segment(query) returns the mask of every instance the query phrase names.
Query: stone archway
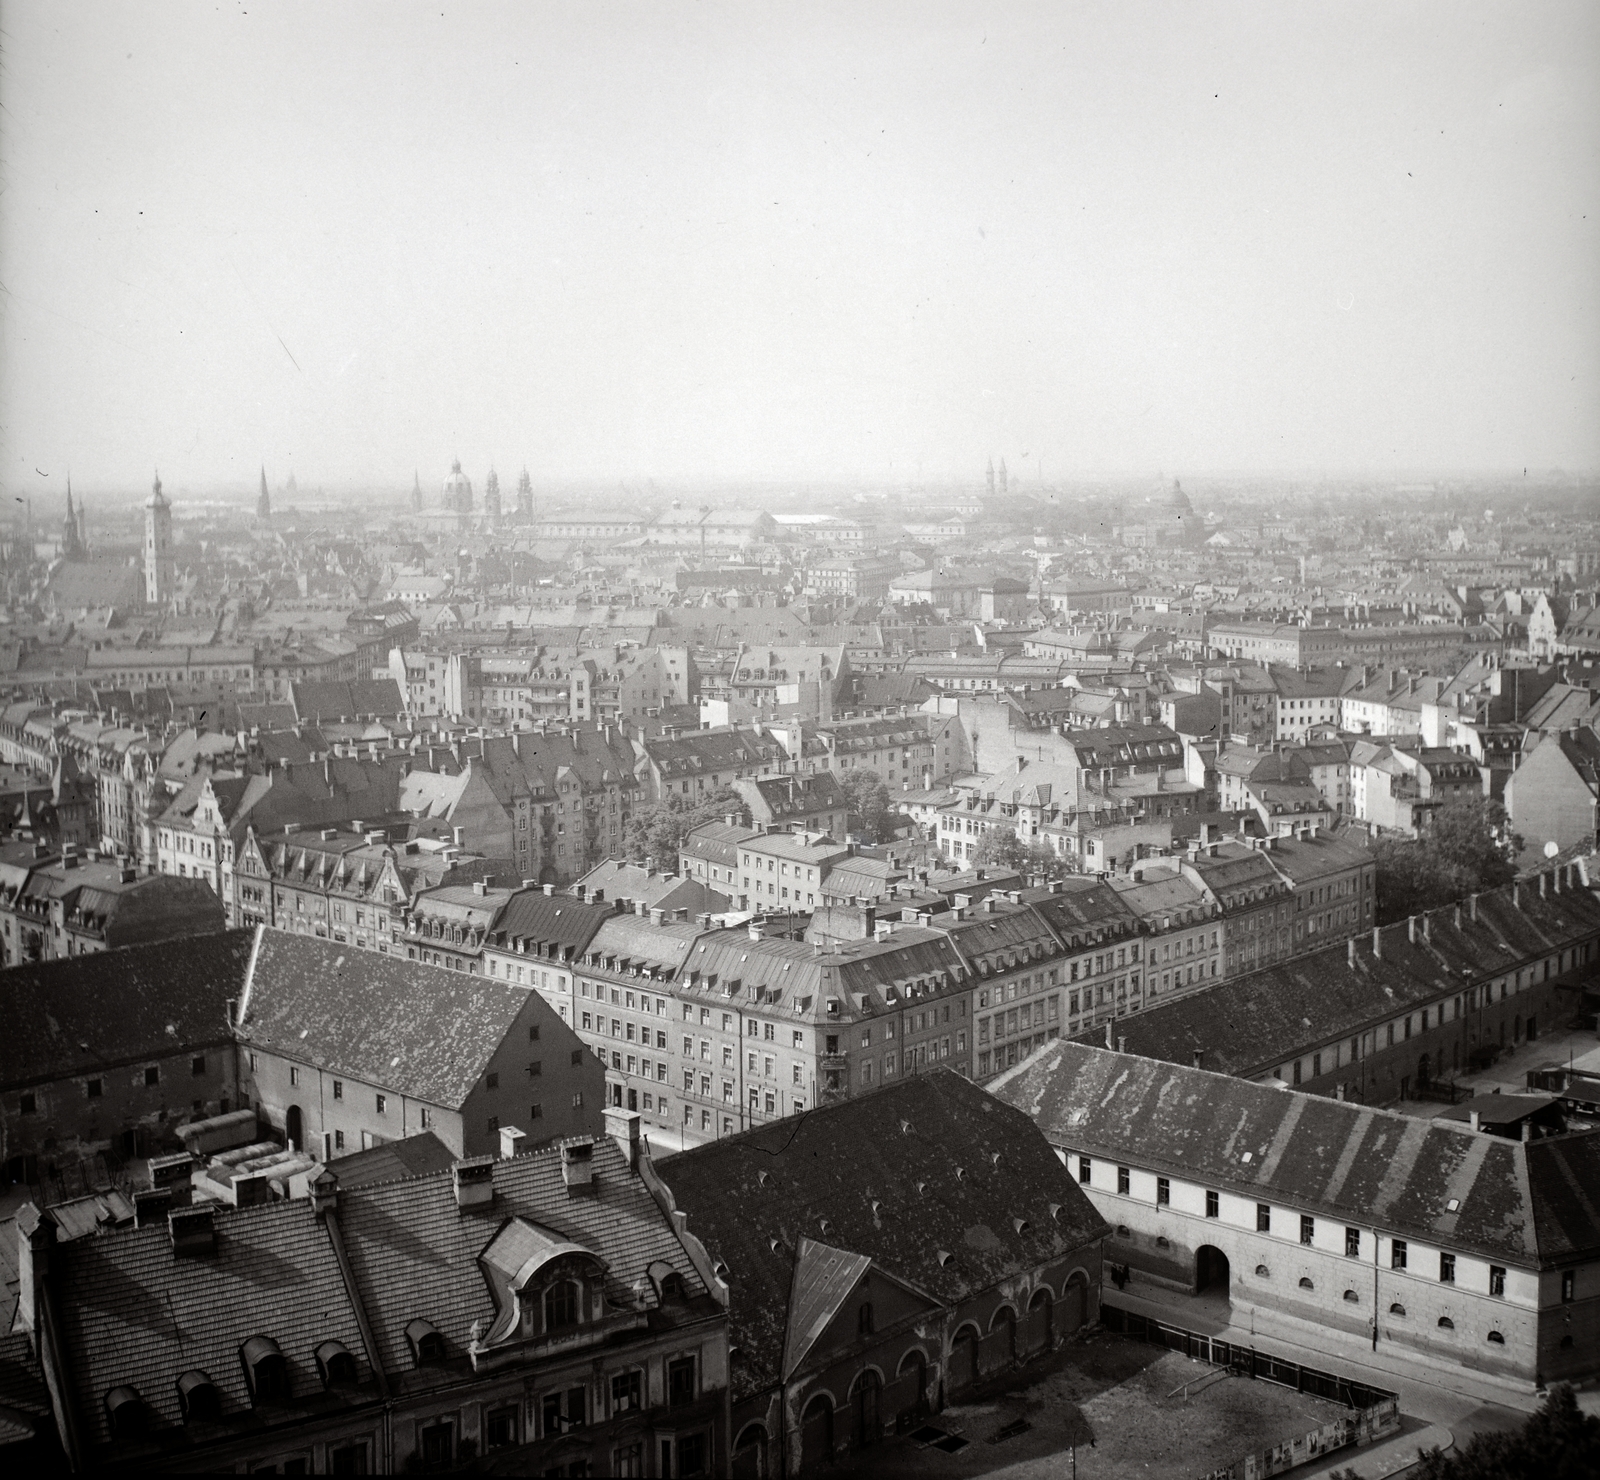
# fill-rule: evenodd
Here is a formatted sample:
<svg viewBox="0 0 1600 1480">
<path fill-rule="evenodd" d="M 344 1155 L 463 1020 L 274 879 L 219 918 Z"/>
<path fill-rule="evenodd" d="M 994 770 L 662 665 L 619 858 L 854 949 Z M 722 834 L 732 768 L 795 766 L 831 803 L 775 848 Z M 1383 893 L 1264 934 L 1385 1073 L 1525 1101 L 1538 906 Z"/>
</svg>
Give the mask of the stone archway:
<svg viewBox="0 0 1600 1480">
<path fill-rule="evenodd" d="M 1228 1256 L 1213 1245 L 1201 1245 L 1196 1253 L 1196 1293 L 1219 1295 L 1225 1300 L 1231 1298 L 1230 1284 L 1231 1272 Z"/>
</svg>

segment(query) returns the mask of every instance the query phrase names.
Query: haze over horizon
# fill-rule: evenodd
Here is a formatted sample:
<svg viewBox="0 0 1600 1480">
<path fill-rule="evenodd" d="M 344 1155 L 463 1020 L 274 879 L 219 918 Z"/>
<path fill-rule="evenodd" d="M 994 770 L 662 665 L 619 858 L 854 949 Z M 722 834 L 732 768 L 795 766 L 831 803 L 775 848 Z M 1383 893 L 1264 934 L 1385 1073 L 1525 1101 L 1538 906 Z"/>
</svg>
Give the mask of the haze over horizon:
<svg viewBox="0 0 1600 1480">
<path fill-rule="evenodd" d="M 146 487 L 156 466 L 171 489 L 239 489 L 295 471 L 303 490 L 409 485 L 415 467 L 431 500 L 455 455 L 478 484 L 493 463 L 505 488 L 525 463 L 537 482 L 839 484 L 977 483 L 991 455 L 1028 485 L 1087 476 L 1593 471 L 1600 463 L 1600 10 L 1583 3 L 1340 5 L 1295 14 L 1268 4 L 1126 7 L 738 7 L 302 5 L 59 6 L 16 0 L 5 7 L 0 268 L 6 298 L 0 364 L 0 467 L 8 495 L 117 490 Z"/>
</svg>

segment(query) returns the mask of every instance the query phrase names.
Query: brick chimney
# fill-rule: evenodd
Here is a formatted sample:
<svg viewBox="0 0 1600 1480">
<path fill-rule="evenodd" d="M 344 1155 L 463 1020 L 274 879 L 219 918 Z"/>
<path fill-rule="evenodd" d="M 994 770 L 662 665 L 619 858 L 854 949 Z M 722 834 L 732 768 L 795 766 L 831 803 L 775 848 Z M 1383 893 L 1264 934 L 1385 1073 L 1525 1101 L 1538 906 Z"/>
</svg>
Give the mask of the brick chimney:
<svg viewBox="0 0 1600 1480">
<path fill-rule="evenodd" d="M 594 1196 L 597 1190 L 594 1181 L 593 1155 L 594 1143 L 592 1138 L 583 1137 L 564 1140 L 560 1147 L 563 1181 L 570 1196 Z"/>
<path fill-rule="evenodd" d="M 639 1163 L 641 1143 L 641 1117 L 637 1112 L 626 1111 L 618 1107 L 607 1107 L 603 1114 L 606 1133 L 614 1140 L 625 1155 L 629 1167 L 636 1169 Z"/>
</svg>

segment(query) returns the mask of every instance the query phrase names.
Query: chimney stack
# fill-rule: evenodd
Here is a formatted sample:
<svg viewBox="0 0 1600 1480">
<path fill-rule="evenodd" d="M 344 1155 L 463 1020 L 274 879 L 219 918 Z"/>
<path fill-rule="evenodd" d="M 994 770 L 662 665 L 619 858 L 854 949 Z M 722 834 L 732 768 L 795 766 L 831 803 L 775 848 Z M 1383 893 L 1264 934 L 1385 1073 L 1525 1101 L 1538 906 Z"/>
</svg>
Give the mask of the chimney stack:
<svg viewBox="0 0 1600 1480">
<path fill-rule="evenodd" d="M 592 1158 L 594 1146 L 593 1138 L 581 1137 L 563 1141 L 560 1147 L 563 1181 L 570 1196 L 593 1196 L 596 1191 Z"/>
<path fill-rule="evenodd" d="M 618 1107 L 607 1107 L 604 1112 L 604 1123 L 606 1132 L 617 1144 L 624 1154 L 631 1169 L 638 1169 L 641 1143 L 641 1116 L 635 1111 L 625 1111 Z"/>
<path fill-rule="evenodd" d="M 1356 945 L 1353 937 L 1347 943 L 1347 958 L 1348 966 L 1353 969 L 1356 962 Z"/>
<path fill-rule="evenodd" d="M 214 1218 L 215 1203 L 204 1202 L 198 1205 L 171 1210 L 167 1217 L 169 1236 L 175 1258 L 190 1258 L 213 1256 L 216 1249 Z"/>
<path fill-rule="evenodd" d="M 501 1159 L 511 1159 L 521 1154 L 526 1138 L 525 1133 L 516 1126 L 501 1126 L 499 1131 L 500 1153 Z"/>
<path fill-rule="evenodd" d="M 188 1207 L 192 1199 L 191 1175 L 193 1168 L 193 1158 L 187 1151 L 148 1159 L 147 1168 L 152 1190 L 165 1191 L 169 1197 L 168 1209 Z"/>
<path fill-rule="evenodd" d="M 1105 1029 L 1105 1047 L 1109 1050 L 1114 1049 L 1115 1046 L 1113 1034 L 1113 1023 L 1108 1019 Z"/>
<path fill-rule="evenodd" d="M 488 1207 L 493 1204 L 495 1195 L 493 1179 L 494 1158 L 488 1154 L 458 1160 L 452 1168 L 456 1205 L 461 1209 Z"/>
<path fill-rule="evenodd" d="M 1470 1128 L 1473 1132 L 1477 1132 L 1481 1130 L 1481 1117 L 1480 1112 L 1476 1110 L 1469 1111 L 1469 1122 Z"/>
<path fill-rule="evenodd" d="M 1381 934 L 1379 927 L 1374 927 L 1372 934 L 1372 944 L 1373 954 L 1375 958 L 1381 960 L 1383 957 Z"/>
</svg>

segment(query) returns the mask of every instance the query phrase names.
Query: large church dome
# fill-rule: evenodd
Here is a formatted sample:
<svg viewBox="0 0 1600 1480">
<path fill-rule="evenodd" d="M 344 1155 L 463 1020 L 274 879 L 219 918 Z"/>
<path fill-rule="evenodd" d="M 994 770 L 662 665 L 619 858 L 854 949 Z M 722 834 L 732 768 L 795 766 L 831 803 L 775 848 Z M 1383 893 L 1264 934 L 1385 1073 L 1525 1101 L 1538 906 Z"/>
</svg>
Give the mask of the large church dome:
<svg viewBox="0 0 1600 1480">
<path fill-rule="evenodd" d="M 470 481 L 462 471 L 459 459 L 453 461 L 450 475 L 444 480 L 441 503 L 443 508 L 465 512 L 470 512 L 472 505 L 472 486 Z"/>
</svg>

